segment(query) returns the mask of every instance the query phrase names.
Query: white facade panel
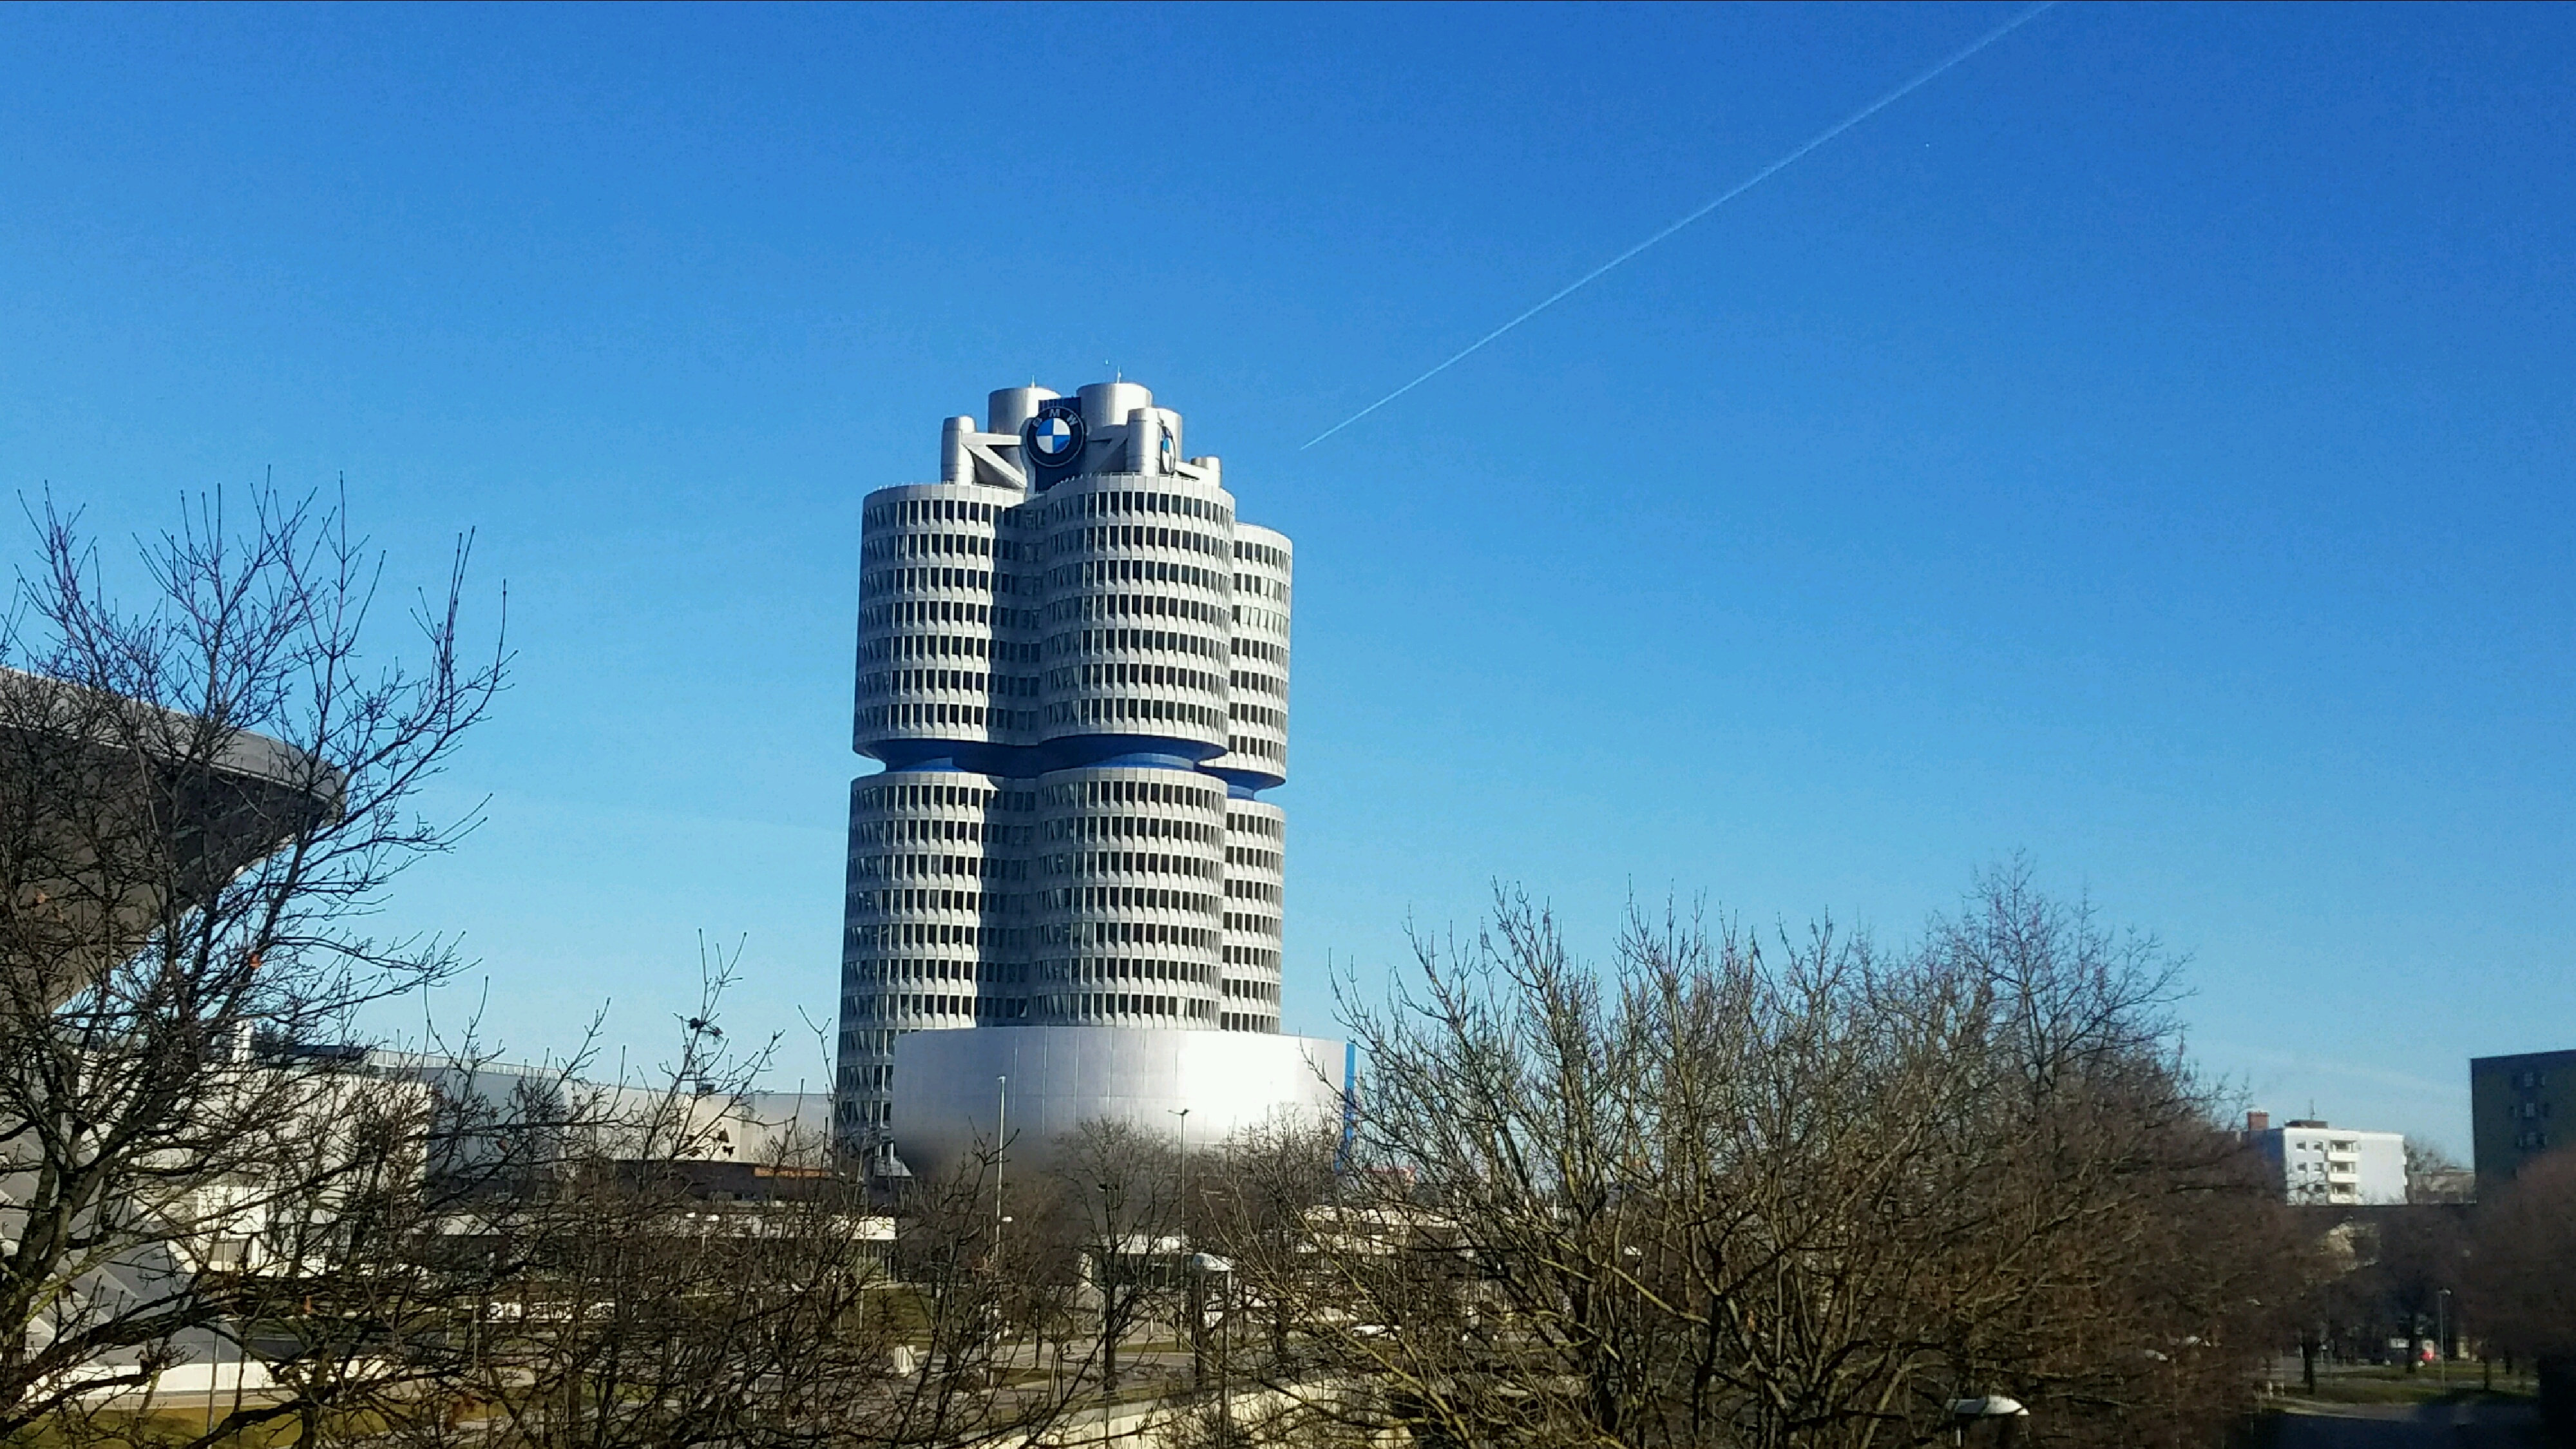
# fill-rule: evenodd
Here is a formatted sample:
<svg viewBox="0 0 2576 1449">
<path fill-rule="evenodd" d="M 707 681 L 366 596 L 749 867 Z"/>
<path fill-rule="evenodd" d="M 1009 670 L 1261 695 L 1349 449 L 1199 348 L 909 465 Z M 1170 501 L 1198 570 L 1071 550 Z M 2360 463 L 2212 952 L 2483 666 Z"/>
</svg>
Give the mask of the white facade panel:
<svg viewBox="0 0 2576 1449">
<path fill-rule="evenodd" d="M 1048 1143 L 1092 1119 L 1114 1120 L 1198 1146 L 1211 1146 L 1243 1130 L 1281 1123 L 1328 1129 L 1338 1121 L 1346 1088 L 1344 1044 L 1319 1038 L 1087 1026 L 1039 1026 L 1007 1031 L 927 1032 L 905 1037 L 895 1053 L 895 1089 L 900 1111 L 892 1137 L 903 1160 L 918 1175 L 937 1176 L 960 1168 L 1007 1129 L 1012 1164 L 1044 1162 Z"/>
</svg>

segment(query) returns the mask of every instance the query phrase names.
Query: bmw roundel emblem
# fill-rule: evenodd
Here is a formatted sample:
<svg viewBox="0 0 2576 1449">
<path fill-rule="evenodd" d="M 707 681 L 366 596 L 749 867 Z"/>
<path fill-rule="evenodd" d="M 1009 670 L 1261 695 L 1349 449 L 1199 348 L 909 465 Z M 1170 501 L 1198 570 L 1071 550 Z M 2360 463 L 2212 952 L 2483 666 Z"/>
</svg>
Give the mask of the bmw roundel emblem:
<svg viewBox="0 0 2576 1449">
<path fill-rule="evenodd" d="M 1162 472 L 1169 474 L 1175 472 L 1176 452 L 1175 441 L 1169 432 L 1163 432 L 1159 441 L 1159 459 Z"/>
<path fill-rule="evenodd" d="M 1033 460 L 1041 466 L 1056 467 L 1071 463 L 1080 456 L 1086 437 L 1086 428 L 1077 404 L 1064 400 L 1055 400 L 1044 404 L 1026 426 L 1025 439 Z"/>
</svg>

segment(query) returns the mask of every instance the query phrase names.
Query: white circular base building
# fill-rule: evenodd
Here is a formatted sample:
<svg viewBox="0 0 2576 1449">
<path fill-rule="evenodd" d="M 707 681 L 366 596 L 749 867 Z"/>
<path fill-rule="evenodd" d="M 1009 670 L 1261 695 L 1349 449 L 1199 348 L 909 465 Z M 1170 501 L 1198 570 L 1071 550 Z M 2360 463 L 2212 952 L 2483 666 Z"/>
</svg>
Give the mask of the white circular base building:
<svg viewBox="0 0 2576 1449">
<path fill-rule="evenodd" d="M 1110 1120 L 1163 1136 L 1186 1148 L 1210 1146 L 1254 1128 L 1334 1129 L 1348 1089 L 1346 1047 L 1339 1041 L 1281 1034 L 1250 1034 L 1105 1026 L 1034 1026 L 1020 1029 L 915 1033 L 900 1040 L 895 1053 L 892 1091 L 899 1108 L 892 1138 L 900 1158 L 917 1176 L 936 1177 L 956 1171 L 997 1142 L 1005 1142 L 1013 1165 L 1043 1165 L 1049 1146 L 1089 1120 Z"/>
</svg>

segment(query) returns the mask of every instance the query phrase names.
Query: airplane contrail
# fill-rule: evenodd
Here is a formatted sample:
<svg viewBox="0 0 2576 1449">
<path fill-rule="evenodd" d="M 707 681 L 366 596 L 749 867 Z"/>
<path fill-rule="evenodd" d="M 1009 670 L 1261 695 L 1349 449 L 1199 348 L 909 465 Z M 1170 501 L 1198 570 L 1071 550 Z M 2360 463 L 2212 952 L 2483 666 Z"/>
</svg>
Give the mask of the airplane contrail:
<svg viewBox="0 0 2576 1449">
<path fill-rule="evenodd" d="M 1916 76 L 1803 143 L 1732 188 L 1589 271 L 1482 336 L 1407 383 L 1301 445 L 1300 451 L 1311 448 L 1407 393 L 1588 284 L 1731 201 L 1970 58 L 2056 4 L 2058 0 L 2041 0 Z"/>
</svg>

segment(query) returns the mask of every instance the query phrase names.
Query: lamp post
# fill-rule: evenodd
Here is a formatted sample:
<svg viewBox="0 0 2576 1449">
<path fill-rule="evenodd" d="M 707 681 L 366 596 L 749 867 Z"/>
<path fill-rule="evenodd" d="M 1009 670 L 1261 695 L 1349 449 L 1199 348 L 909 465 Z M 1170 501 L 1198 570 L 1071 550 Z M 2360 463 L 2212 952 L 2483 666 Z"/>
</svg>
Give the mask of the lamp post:
<svg viewBox="0 0 2576 1449">
<path fill-rule="evenodd" d="M 2437 1290 L 2437 1324 L 2435 1346 L 2437 1373 L 2446 1384 L 2447 1378 L 2447 1366 L 2450 1356 L 2447 1329 L 2447 1305 L 2452 1293 L 2448 1288 Z"/>
<path fill-rule="evenodd" d="M 1199 1289 L 1194 1306 L 1194 1379 L 1198 1387 L 1204 1387 L 1205 1367 L 1205 1283 L 1209 1277 L 1222 1277 L 1224 1284 L 1219 1306 L 1218 1381 L 1220 1415 L 1217 1440 L 1220 1446 L 1231 1444 L 1230 1381 L 1230 1343 L 1234 1289 L 1234 1270 L 1230 1260 L 1200 1251 L 1184 1261 Z"/>
<path fill-rule="evenodd" d="M 1170 1115 L 1175 1115 L 1178 1119 L 1180 1155 L 1185 1159 L 1187 1155 L 1186 1120 L 1192 1109 L 1186 1107 L 1179 1109 L 1167 1109 Z"/>
<path fill-rule="evenodd" d="M 2029 1411 L 2015 1399 L 1999 1394 L 1988 1394 L 1978 1397 L 1955 1400 L 1948 1405 L 1954 1428 L 1954 1444 L 1963 1443 L 1966 1429 L 1973 1424 L 1990 1420 L 2001 1421 L 1995 1442 L 2007 1449 L 2016 1442 L 2018 1432 Z"/>
</svg>

